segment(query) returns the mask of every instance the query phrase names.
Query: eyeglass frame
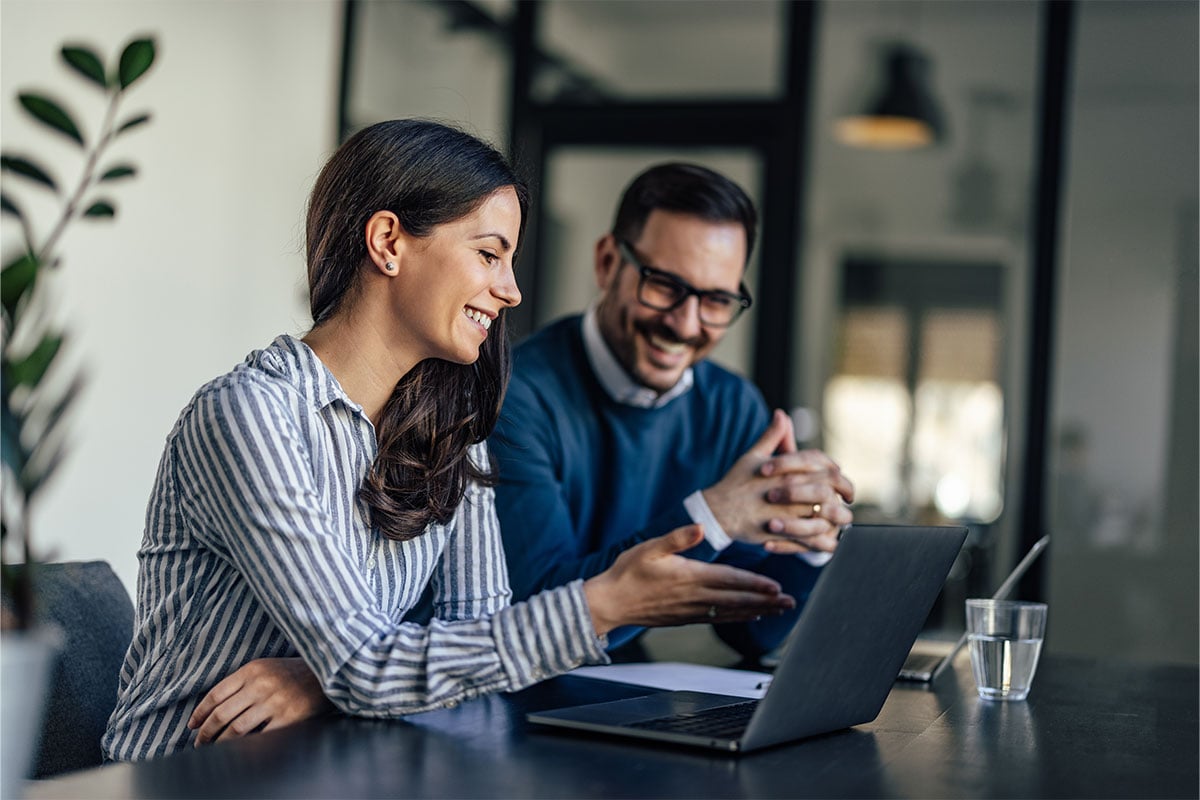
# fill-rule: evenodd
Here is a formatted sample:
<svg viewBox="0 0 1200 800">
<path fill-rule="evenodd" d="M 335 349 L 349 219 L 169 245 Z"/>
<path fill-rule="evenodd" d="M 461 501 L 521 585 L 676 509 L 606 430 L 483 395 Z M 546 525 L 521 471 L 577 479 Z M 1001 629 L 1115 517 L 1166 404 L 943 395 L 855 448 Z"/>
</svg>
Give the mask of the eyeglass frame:
<svg viewBox="0 0 1200 800">
<path fill-rule="evenodd" d="M 702 290 L 696 288 L 682 278 L 670 272 L 644 264 L 637 256 L 631 244 L 623 239 L 614 237 L 623 262 L 628 263 L 636 268 L 639 274 L 637 297 L 639 304 L 656 311 L 667 312 L 673 311 L 694 295 L 698 300 L 698 317 L 703 306 L 704 297 L 718 297 L 731 300 L 739 305 L 730 320 L 724 323 L 714 323 L 699 319 L 702 325 L 715 328 L 727 328 L 732 326 L 751 305 L 753 301 L 748 288 L 744 282 L 739 281 L 739 293 L 734 293 L 723 290 Z M 647 279 L 651 277 L 661 279 L 676 286 L 683 293 L 677 302 L 667 307 L 654 306 L 642 299 L 642 289 Z"/>
</svg>

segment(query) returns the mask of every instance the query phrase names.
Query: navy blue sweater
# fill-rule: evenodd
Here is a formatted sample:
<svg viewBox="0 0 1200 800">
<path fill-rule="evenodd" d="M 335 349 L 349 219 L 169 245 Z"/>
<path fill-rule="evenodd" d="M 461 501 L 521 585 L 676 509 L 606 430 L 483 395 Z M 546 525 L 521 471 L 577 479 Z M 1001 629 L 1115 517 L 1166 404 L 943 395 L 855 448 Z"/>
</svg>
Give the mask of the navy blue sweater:
<svg viewBox="0 0 1200 800">
<path fill-rule="evenodd" d="M 515 600 L 604 571 L 625 548 L 692 522 L 682 504 L 687 495 L 716 483 L 765 430 L 770 414 L 758 390 L 748 381 L 706 360 L 694 365 L 694 388 L 659 409 L 643 409 L 616 403 L 604 391 L 585 356 L 580 316 L 572 316 L 543 328 L 515 350 L 513 374 L 499 423 L 488 444 L 501 476 L 495 497 Z M 719 554 L 704 542 L 687 552 L 688 556 L 746 567 L 775 578 L 802 604 L 820 571 L 799 558 L 766 554 L 761 548 L 735 543 Z M 796 617 L 794 613 L 753 623 L 715 626 L 720 637 L 744 655 L 753 657 L 777 646 Z M 642 629 L 622 628 L 609 634 L 610 650 L 634 638 Z"/>
</svg>

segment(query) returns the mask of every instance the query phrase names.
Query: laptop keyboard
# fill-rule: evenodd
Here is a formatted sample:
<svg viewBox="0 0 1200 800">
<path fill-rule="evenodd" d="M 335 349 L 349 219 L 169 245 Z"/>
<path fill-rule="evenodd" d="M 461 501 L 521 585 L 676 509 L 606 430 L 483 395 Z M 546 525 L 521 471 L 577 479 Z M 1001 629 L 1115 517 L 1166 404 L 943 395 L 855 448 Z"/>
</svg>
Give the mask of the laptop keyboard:
<svg viewBox="0 0 1200 800">
<path fill-rule="evenodd" d="M 629 727 L 683 734 L 733 739 L 739 738 L 748 724 L 758 703 L 757 699 L 746 702 L 637 722 L 629 723 Z"/>
</svg>

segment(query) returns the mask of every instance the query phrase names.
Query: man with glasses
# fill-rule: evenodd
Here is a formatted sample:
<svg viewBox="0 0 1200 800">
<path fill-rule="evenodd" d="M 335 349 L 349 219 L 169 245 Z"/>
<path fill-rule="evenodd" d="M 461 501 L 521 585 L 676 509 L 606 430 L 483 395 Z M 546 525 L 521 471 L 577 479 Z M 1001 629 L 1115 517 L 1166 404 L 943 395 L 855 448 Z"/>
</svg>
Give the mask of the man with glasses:
<svg viewBox="0 0 1200 800">
<path fill-rule="evenodd" d="M 751 200 L 733 181 L 699 165 L 674 163 L 654 166 L 635 178 L 622 197 L 611 232 L 597 241 L 594 258 L 599 297 L 584 314 L 552 323 L 515 349 L 513 375 L 499 424 L 489 442 L 501 478 L 495 493 L 515 599 L 602 572 L 632 545 L 692 522 L 703 524 L 704 538 L 684 556 L 751 569 L 778 580 L 797 601 L 797 610 L 781 617 L 742 624 L 722 623 L 720 607 L 707 606 L 718 636 L 751 659 L 776 647 L 790 628 L 843 526 L 850 523 L 853 487 L 827 455 L 815 450 L 797 451 L 790 419 L 781 411 L 770 412 L 753 384 L 705 359 L 753 300 L 742 279 L 755 238 L 757 216 Z M 610 651 L 627 645 L 624 655 L 637 658 L 635 638 L 642 629 L 622 628 L 608 634 Z M 706 604 L 700 580 L 693 588 L 700 608 Z"/>
</svg>

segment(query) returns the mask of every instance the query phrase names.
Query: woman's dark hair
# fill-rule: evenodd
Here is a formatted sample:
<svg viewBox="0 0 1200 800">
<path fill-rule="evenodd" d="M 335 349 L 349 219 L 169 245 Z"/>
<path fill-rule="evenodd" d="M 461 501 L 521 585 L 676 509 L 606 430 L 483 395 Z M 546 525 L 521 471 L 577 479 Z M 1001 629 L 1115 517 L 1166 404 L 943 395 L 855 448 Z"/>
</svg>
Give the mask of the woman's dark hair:
<svg viewBox="0 0 1200 800">
<path fill-rule="evenodd" d="M 366 127 L 344 142 L 322 169 L 310 197 L 306 226 L 307 261 L 311 314 L 317 327 L 357 297 L 368 258 L 365 232 L 368 219 L 378 211 L 392 211 L 410 236 L 427 237 L 435 227 L 464 217 L 501 188 L 513 187 L 520 203 L 522 234 L 528 207 L 528 191 L 501 154 L 491 146 L 455 128 L 425 120 L 393 120 Z M 405 540 L 419 536 L 431 522 L 447 523 L 462 500 L 469 480 L 495 483 L 489 465 L 473 463 L 467 449 L 487 437 L 497 421 L 509 375 L 509 346 L 503 314 L 493 323 L 476 362 L 465 366 L 438 359 L 423 360 L 399 381 L 383 410 L 377 432 L 379 452 L 358 493 L 370 510 L 371 521 L 387 538 Z"/>
<path fill-rule="evenodd" d="M 650 167 L 635 177 L 622 196 L 613 224 L 612 233 L 616 238 L 630 242 L 638 241 L 650 212 L 659 209 L 695 216 L 710 222 L 739 222 L 745 230 L 747 264 L 755 243 L 757 215 L 752 201 L 737 184 L 713 170 L 692 163 L 665 163 Z"/>
</svg>

